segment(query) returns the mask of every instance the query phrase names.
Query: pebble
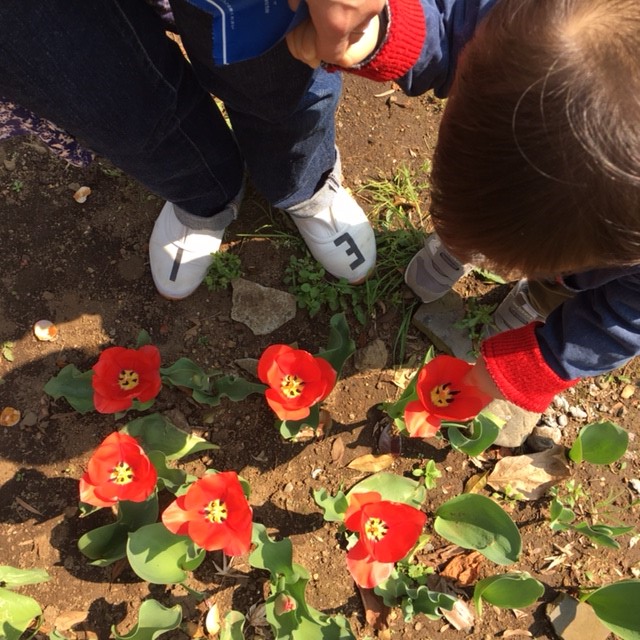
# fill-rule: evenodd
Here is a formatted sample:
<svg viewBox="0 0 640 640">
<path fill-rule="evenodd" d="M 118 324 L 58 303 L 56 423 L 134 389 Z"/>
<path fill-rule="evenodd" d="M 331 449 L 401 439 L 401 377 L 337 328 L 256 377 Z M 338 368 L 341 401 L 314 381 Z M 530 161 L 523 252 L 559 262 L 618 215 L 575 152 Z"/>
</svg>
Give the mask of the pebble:
<svg viewBox="0 0 640 640">
<path fill-rule="evenodd" d="M 559 427 L 562 428 L 566 426 L 567 426 L 569 420 L 568 419 L 567 415 L 563 414 L 559 416 L 558 415 L 557 422 Z"/>
<path fill-rule="evenodd" d="M 570 406 L 569 408 L 569 412 L 571 416 L 577 419 L 583 419 L 587 418 L 588 413 L 582 409 L 576 406 Z"/>
<path fill-rule="evenodd" d="M 557 409 L 564 411 L 568 411 L 569 409 L 569 404 L 567 400 L 562 396 L 559 395 L 554 397 L 553 404 Z"/>
<path fill-rule="evenodd" d="M 629 482 L 630 485 L 633 490 L 640 495 L 640 479 L 632 478 Z"/>
</svg>

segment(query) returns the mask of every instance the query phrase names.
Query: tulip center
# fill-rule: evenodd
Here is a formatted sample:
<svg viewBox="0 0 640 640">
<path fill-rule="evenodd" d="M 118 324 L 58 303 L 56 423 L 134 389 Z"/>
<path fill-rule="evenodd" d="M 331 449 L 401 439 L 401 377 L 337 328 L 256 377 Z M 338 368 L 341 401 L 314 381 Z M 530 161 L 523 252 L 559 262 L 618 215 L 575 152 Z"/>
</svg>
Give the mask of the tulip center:
<svg viewBox="0 0 640 640">
<path fill-rule="evenodd" d="M 119 485 L 124 485 L 132 482 L 134 478 L 134 472 L 128 463 L 122 461 L 117 463 L 111 472 L 110 476 L 110 480 Z"/>
<path fill-rule="evenodd" d="M 451 388 L 451 382 L 447 382 L 431 388 L 430 396 L 432 403 L 437 407 L 446 407 L 452 403 L 456 395 L 461 392 Z"/>
<path fill-rule="evenodd" d="M 293 374 L 286 374 L 281 381 L 281 392 L 288 398 L 295 398 L 301 395 L 304 388 L 304 380 Z"/>
<path fill-rule="evenodd" d="M 127 391 L 133 389 L 138 386 L 139 382 L 139 375 L 136 371 L 132 370 L 121 370 L 118 376 L 118 384 L 121 389 Z"/>
<path fill-rule="evenodd" d="M 378 542 L 386 535 L 388 528 L 385 522 L 379 518 L 372 517 L 367 520 L 364 526 L 364 531 L 367 537 L 371 540 Z"/>
<path fill-rule="evenodd" d="M 223 522 L 227 519 L 228 515 L 226 504 L 218 499 L 216 499 L 208 503 L 208 504 L 204 509 L 205 518 L 212 523 L 218 524 Z"/>
</svg>

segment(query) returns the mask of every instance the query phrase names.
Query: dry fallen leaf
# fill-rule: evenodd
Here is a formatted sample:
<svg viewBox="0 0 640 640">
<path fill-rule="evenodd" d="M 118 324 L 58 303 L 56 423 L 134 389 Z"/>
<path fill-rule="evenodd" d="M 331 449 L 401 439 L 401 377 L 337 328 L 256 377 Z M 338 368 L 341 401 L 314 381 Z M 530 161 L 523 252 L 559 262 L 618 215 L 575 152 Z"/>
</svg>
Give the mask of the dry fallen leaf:
<svg viewBox="0 0 640 640">
<path fill-rule="evenodd" d="M 478 581 L 479 575 L 479 571 L 483 562 L 484 558 L 479 552 L 475 551 L 470 553 L 458 555 L 449 561 L 444 568 L 440 571 L 440 575 L 452 579 L 458 584 L 464 586 L 469 586 Z"/>
<path fill-rule="evenodd" d="M 87 611 L 70 610 L 61 613 L 55 620 L 54 627 L 61 631 L 66 631 L 71 630 L 72 627 L 86 620 L 88 613 Z"/>
<path fill-rule="evenodd" d="M 381 631 L 389 628 L 389 617 L 391 613 L 391 608 L 387 607 L 380 596 L 376 595 L 373 589 L 362 588 L 358 586 L 358 590 L 360 595 L 365 613 L 366 622 L 375 630 Z"/>
<path fill-rule="evenodd" d="M 550 488 L 570 476 L 571 472 L 565 453 L 564 446 L 557 445 L 542 452 L 504 458 L 497 462 L 492 472 L 488 478 L 488 484 L 497 491 L 509 492 L 510 495 L 517 495 L 519 499 L 530 500 L 536 500 L 544 496 Z"/>
<path fill-rule="evenodd" d="M 0 426 L 10 427 L 16 425 L 20 421 L 21 415 L 20 410 L 13 408 L 15 407 L 5 406 L 0 413 Z"/>
<path fill-rule="evenodd" d="M 444 617 L 457 631 L 470 631 L 474 624 L 474 615 L 468 605 L 461 600 L 456 600 L 456 601 L 451 611 L 443 610 L 442 611 Z"/>
<path fill-rule="evenodd" d="M 209 609 L 206 615 L 205 620 L 205 628 L 210 637 L 217 635 L 220 631 L 221 627 L 220 620 L 220 614 L 219 609 L 217 603 L 214 603 Z"/>
<path fill-rule="evenodd" d="M 372 454 L 365 454 L 354 459 L 348 464 L 348 468 L 364 472 L 377 472 L 389 468 L 395 461 L 396 457 L 390 454 L 385 454 L 377 456 Z"/>
<path fill-rule="evenodd" d="M 345 446 L 343 441 L 340 437 L 336 437 L 333 442 L 331 449 L 331 458 L 334 463 L 340 464 L 344 455 L 345 450 Z"/>
<path fill-rule="evenodd" d="M 487 483 L 488 472 L 483 472 L 485 473 L 475 474 L 469 478 L 466 482 L 464 486 L 463 493 L 480 493 L 485 487 Z"/>
</svg>

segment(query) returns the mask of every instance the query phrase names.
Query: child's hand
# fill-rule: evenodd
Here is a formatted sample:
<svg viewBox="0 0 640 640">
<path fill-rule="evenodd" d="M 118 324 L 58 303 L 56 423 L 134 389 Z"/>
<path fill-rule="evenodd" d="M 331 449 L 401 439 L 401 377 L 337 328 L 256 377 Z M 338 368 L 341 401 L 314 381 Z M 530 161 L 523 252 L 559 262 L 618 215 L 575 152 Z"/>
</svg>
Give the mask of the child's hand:
<svg viewBox="0 0 640 640">
<path fill-rule="evenodd" d="M 373 52 L 377 43 L 380 24 L 378 16 L 384 6 L 384 0 L 307 0 L 311 17 L 287 35 L 287 44 L 292 55 L 315 69 L 322 61 L 349 68 L 363 60 Z M 300 0 L 289 0 L 290 7 L 295 10 Z"/>
<path fill-rule="evenodd" d="M 498 388 L 488 372 L 483 358 L 480 356 L 475 365 L 464 378 L 464 382 L 477 388 L 484 393 L 495 399 L 499 399 L 506 400 Z"/>
</svg>

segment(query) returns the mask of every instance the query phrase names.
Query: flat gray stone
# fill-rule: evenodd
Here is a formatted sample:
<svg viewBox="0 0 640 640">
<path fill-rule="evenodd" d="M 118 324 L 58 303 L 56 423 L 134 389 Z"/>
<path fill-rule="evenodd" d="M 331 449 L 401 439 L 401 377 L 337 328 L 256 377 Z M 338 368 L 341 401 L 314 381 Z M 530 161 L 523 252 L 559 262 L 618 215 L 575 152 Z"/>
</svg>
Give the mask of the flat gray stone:
<svg viewBox="0 0 640 640">
<path fill-rule="evenodd" d="M 267 335 L 276 330 L 295 317 L 297 308 L 295 298 L 292 294 L 276 289 L 263 286 L 244 279 L 238 278 L 233 281 L 232 305 L 231 318 L 248 326 L 254 335 Z"/>
<path fill-rule="evenodd" d="M 354 356 L 354 365 L 357 370 L 361 371 L 375 369 L 381 369 L 385 368 L 388 360 L 388 351 L 384 342 L 380 339 L 376 339 L 361 349 L 357 350 Z"/>
<path fill-rule="evenodd" d="M 500 446 L 511 448 L 519 447 L 533 431 L 540 418 L 540 413 L 527 411 L 505 400 L 495 399 L 484 409 L 505 420 L 505 424 L 502 428 L 494 444 Z"/>
<path fill-rule="evenodd" d="M 564 640 L 606 640 L 611 633 L 600 621 L 590 605 L 563 594 L 547 607 L 547 615 L 557 635 Z"/>
<path fill-rule="evenodd" d="M 450 291 L 440 299 L 431 303 L 421 305 L 414 315 L 412 321 L 413 325 L 426 335 L 437 349 L 469 362 L 474 362 L 476 358 L 473 354 L 473 346 L 467 330 L 455 326 L 464 316 L 463 298 L 454 291 Z"/>
</svg>

